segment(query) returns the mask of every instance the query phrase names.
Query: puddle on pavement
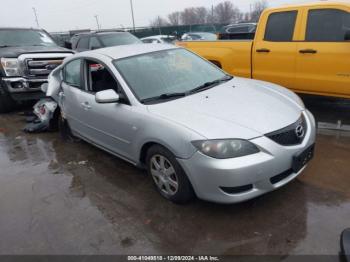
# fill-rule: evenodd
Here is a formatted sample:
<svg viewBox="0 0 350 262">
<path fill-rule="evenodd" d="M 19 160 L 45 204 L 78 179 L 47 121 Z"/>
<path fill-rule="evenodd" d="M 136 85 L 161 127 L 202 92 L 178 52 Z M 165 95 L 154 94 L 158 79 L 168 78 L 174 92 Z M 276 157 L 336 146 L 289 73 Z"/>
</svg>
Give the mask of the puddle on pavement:
<svg viewBox="0 0 350 262">
<path fill-rule="evenodd" d="M 350 178 L 349 173 L 350 137 L 328 133 L 318 135 L 315 159 L 298 179 L 281 189 L 245 203 L 229 206 L 213 204 L 197 200 L 185 206 L 177 206 L 161 198 L 154 189 L 150 179 L 141 171 L 125 162 L 83 142 L 75 143 L 64 143 L 56 132 L 34 135 L 28 135 L 19 131 L 23 123 L 18 116 L 0 116 L 0 211 L 0 254 L 124 254 L 128 253 L 151 254 L 167 253 L 196 254 L 337 254 L 339 250 L 339 235 L 343 229 L 350 226 L 350 197 L 349 192 Z"/>
</svg>

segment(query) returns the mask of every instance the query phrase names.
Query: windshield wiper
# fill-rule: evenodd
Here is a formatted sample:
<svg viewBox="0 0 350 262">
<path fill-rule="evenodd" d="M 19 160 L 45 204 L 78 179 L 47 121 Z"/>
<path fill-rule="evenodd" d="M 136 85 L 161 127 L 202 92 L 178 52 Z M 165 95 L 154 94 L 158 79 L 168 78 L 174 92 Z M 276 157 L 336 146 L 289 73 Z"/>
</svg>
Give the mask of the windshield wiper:
<svg viewBox="0 0 350 262">
<path fill-rule="evenodd" d="M 165 100 L 173 98 L 185 97 L 187 94 L 184 92 L 180 92 L 178 93 L 165 93 L 158 96 L 142 99 L 141 102 L 144 103 L 155 101 L 161 100 Z"/>
<path fill-rule="evenodd" d="M 233 77 L 229 75 L 227 75 L 224 77 L 213 81 L 207 82 L 189 91 L 190 95 L 191 94 L 203 91 L 211 88 L 223 82 L 231 81 L 229 80 L 233 79 Z"/>
</svg>

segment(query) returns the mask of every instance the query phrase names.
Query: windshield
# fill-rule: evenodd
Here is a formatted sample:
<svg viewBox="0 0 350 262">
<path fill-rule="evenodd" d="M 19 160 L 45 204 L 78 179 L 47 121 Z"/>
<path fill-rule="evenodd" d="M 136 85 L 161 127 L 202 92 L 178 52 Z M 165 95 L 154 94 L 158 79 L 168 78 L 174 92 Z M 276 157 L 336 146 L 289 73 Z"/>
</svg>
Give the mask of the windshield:
<svg viewBox="0 0 350 262">
<path fill-rule="evenodd" d="M 41 31 L 35 30 L 21 30 L 17 29 L 13 30 L 0 30 L 0 47 L 3 46 L 56 46 L 56 43 L 45 33 Z"/>
<path fill-rule="evenodd" d="M 135 56 L 113 61 L 117 69 L 121 73 L 136 96 L 140 101 L 165 94 L 186 93 L 199 87 L 206 83 L 218 80 L 224 78 L 226 74 L 211 63 L 184 49 L 172 49 Z"/>
<path fill-rule="evenodd" d="M 122 45 L 137 44 L 142 43 L 142 41 L 133 35 L 129 33 L 115 33 L 111 34 L 104 34 L 99 36 L 101 41 L 105 47 L 117 46 Z"/>
</svg>

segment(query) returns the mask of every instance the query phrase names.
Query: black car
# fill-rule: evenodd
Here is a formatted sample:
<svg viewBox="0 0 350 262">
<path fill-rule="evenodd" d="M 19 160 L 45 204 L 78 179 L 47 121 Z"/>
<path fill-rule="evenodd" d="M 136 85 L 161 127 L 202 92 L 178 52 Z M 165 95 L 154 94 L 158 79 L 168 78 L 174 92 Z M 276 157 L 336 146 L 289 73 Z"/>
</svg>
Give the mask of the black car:
<svg viewBox="0 0 350 262">
<path fill-rule="evenodd" d="M 223 27 L 219 34 L 218 35 L 218 39 L 221 40 L 235 40 L 254 39 L 255 34 L 257 26 L 257 24 L 255 23 L 239 23 L 237 24 L 233 24 Z"/>
<path fill-rule="evenodd" d="M 0 28 L 0 58 L 1 62 L 0 71 L 0 113 L 8 112 L 12 110 L 16 104 L 26 101 L 37 100 L 46 96 L 41 90 L 41 85 L 47 82 L 47 78 L 51 71 L 61 64 L 64 58 L 72 54 L 72 51 L 66 49 L 58 46 L 51 37 L 45 30 L 28 28 Z"/>
<path fill-rule="evenodd" d="M 78 52 L 97 49 L 106 47 L 124 45 L 134 44 L 138 44 L 143 43 L 141 40 L 130 33 L 122 31 L 114 32 L 98 32 L 86 33 L 72 37 L 75 38 L 71 40 L 72 45 L 72 49 Z"/>
</svg>

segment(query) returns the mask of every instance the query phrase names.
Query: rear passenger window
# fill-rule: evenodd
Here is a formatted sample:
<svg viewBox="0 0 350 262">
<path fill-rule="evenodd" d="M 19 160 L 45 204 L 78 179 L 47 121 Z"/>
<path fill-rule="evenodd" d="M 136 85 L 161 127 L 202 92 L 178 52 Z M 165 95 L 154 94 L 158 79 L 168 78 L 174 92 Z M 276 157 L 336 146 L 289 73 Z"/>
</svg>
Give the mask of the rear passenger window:
<svg viewBox="0 0 350 262">
<path fill-rule="evenodd" d="M 75 60 L 74 60 L 66 65 L 64 69 L 64 82 L 67 84 L 78 88 L 81 89 L 81 60 L 79 59 Z"/>
<path fill-rule="evenodd" d="M 285 11 L 287 12 L 282 12 L 274 13 L 269 16 L 266 28 L 264 40 L 266 41 L 287 42 L 292 41 L 293 37 L 296 20 L 297 15 L 297 11 Z"/>
<path fill-rule="evenodd" d="M 80 49 L 88 49 L 89 47 L 89 37 L 82 37 L 79 41 L 77 45 L 77 48 Z"/>
<path fill-rule="evenodd" d="M 334 9 L 318 9 L 316 10 L 310 10 L 308 14 L 308 20 L 305 40 L 310 42 L 315 41 L 323 42 L 344 41 L 350 41 L 350 13 L 342 10 Z"/>
<path fill-rule="evenodd" d="M 101 45 L 98 39 L 96 38 L 98 37 L 91 37 L 90 40 L 89 46 L 89 50 L 92 50 L 101 48 Z"/>
</svg>

